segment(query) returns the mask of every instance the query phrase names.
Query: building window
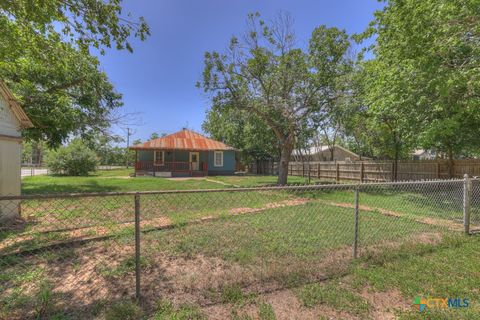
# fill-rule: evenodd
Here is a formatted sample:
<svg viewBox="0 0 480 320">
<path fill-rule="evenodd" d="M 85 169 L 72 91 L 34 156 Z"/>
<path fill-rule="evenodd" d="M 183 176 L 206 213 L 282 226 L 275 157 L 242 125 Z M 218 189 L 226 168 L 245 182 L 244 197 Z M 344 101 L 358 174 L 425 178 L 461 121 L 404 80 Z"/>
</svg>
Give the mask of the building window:
<svg viewBox="0 0 480 320">
<path fill-rule="evenodd" d="M 223 152 L 221 151 L 215 151 L 214 154 L 214 166 L 217 167 L 223 167 Z"/>
<path fill-rule="evenodd" d="M 158 150 L 154 152 L 154 163 L 157 164 L 163 164 L 164 162 L 164 152 L 162 151 L 158 151 Z"/>
</svg>

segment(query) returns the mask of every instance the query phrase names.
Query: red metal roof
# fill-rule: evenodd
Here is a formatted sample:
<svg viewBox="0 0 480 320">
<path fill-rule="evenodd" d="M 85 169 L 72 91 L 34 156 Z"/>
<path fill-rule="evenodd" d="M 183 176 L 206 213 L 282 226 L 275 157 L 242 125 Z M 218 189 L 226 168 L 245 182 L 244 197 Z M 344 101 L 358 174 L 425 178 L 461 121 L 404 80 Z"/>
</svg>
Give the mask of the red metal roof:
<svg viewBox="0 0 480 320">
<path fill-rule="evenodd" d="M 235 149 L 221 142 L 210 139 L 202 135 L 187 129 L 183 129 L 183 130 L 169 135 L 129 147 L 132 149 L 140 150 L 145 149 L 154 149 L 177 150 L 190 150 L 203 151 L 226 150 L 233 150 Z"/>
</svg>

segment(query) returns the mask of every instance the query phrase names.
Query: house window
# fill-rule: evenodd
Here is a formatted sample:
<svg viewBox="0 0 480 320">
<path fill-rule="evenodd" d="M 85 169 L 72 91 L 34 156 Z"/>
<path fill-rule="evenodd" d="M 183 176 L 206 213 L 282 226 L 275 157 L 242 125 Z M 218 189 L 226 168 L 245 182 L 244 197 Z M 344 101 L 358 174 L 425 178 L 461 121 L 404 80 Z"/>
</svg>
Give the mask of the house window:
<svg viewBox="0 0 480 320">
<path fill-rule="evenodd" d="M 158 151 L 158 150 L 154 152 L 154 163 L 157 164 L 163 164 L 164 162 L 164 152 L 162 151 Z"/>
<path fill-rule="evenodd" d="M 223 167 L 223 152 L 221 151 L 215 151 L 214 154 L 214 166 L 217 167 Z"/>
</svg>

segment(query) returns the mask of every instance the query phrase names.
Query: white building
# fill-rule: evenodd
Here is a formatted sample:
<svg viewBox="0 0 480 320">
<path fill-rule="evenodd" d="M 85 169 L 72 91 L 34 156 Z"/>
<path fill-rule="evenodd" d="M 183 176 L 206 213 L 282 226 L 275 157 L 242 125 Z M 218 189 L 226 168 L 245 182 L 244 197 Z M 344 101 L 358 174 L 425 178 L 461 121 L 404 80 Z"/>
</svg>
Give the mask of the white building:
<svg viewBox="0 0 480 320">
<path fill-rule="evenodd" d="M 11 92 L 0 79 L 0 196 L 11 195 L 20 195 L 21 191 L 21 158 L 22 144 L 21 129 L 33 126 L 30 120 L 16 100 Z M 19 201 L 0 201 L 0 225 L 17 217 L 20 211 Z"/>
<path fill-rule="evenodd" d="M 435 160 L 437 157 L 437 153 L 431 150 L 417 149 L 412 153 L 411 154 L 412 160 Z"/>
</svg>

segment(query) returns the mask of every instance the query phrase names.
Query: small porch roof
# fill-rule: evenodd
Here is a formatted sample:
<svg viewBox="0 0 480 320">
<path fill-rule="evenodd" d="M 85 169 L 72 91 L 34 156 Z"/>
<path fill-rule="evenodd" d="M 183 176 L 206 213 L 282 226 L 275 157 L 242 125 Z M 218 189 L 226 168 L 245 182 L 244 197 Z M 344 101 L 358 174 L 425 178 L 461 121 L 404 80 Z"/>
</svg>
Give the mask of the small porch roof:
<svg viewBox="0 0 480 320">
<path fill-rule="evenodd" d="M 180 131 L 160 138 L 155 139 L 139 144 L 130 147 L 130 149 L 137 150 L 169 150 L 176 151 L 174 150 L 189 151 L 218 151 L 235 150 L 234 148 L 227 145 L 222 142 L 211 139 L 193 131 L 186 129 Z"/>
</svg>

